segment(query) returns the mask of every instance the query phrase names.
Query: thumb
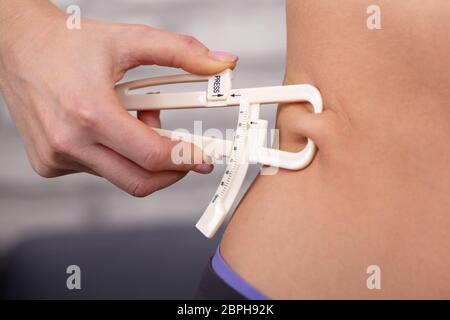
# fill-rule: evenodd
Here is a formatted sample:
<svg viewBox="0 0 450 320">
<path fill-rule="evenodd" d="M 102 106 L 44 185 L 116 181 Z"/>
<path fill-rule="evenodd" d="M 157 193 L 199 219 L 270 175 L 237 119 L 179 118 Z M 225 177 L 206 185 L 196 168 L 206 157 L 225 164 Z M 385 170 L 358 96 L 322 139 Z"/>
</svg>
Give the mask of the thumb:
<svg viewBox="0 0 450 320">
<path fill-rule="evenodd" d="M 199 41 L 193 37 L 164 31 L 143 25 L 124 25 L 119 32 L 117 39 L 117 45 L 120 57 L 120 61 L 125 62 L 125 69 L 129 69 L 141 65 L 154 65 L 167 66 L 177 68 L 181 68 L 190 73 L 203 75 L 216 74 L 228 68 L 233 69 L 237 63 L 238 57 L 233 54 L 225 52 L 217 52 L 211 51 L 207 48 Z"/>
</svg>

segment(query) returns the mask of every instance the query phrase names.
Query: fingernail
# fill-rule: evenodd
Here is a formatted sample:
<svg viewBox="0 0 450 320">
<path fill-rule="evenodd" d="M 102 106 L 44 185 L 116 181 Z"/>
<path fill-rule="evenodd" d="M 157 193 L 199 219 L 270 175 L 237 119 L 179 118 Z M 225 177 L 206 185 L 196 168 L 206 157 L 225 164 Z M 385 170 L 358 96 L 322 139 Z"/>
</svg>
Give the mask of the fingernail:
<svg viewBox="0 0 450 320">
<path fill-rule="evenodd" d="M 213 165 L 209 164 L 200 164 L 196 166 L 195 166 L 193 170 L 198 173 L 205 174 L 206 174 L 210 173 L 213 169 L 214 168 Z"/>
<path fill-rule="evenodd" d="M 216 51 L 210 51 L 209 53 L 209 57 L 222 62 L 231 63 L 235 62 L 238 60 L 238 56 L 228 52 Z"/>
</svg>

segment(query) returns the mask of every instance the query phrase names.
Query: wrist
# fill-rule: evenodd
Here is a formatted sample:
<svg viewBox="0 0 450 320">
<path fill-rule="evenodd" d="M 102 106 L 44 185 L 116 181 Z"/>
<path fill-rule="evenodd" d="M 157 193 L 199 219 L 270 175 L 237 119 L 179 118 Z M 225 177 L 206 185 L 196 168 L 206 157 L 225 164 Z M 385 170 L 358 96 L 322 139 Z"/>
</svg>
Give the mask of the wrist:
<svg viewBox="0 0 450 320">
<path fill-rule="evenodd" d="M 0 52 L 3 47 L 8 47 L 13 42 L 25 35 L 28 29 L 32 29 L 35 34 L 39 30 L 43 30 L 49 20 L 54 18 L 59 14 L 63 14 L 48 0 L 0 0 Z"/>
</svg>

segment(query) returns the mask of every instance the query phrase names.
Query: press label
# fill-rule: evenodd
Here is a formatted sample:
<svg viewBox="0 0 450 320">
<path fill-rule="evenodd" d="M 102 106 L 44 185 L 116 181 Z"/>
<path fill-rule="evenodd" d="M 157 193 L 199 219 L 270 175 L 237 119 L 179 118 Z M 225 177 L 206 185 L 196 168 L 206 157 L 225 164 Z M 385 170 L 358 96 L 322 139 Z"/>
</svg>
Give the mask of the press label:
<svg viewBox="0 0 450 320">
<path fill-rule="evenodd" d="M 208 82 L 208 93 L 207 100 L 212 101 L 227 100 L 231 87 L 231 70 L 228 69 L 223 72 L 210 78 Z"/>
<path fill-rule="evenodd" d="M 214 78 L 213 89 L 213 93 L 216 94 L 220 94 L 221 80 L 221 76 L 217 75 Z"/>
</svg>

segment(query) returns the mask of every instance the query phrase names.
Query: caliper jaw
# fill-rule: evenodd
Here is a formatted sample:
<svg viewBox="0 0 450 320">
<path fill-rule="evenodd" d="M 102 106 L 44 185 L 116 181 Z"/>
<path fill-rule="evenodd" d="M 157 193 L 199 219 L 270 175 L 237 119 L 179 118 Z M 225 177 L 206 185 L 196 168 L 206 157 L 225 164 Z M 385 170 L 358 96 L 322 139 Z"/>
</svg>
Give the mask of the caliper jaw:
<svg viewBox="0 0 450 320">
<path fill-rule="evenodd" d="M 299 170 L 309 165 L 313 159 L 316 148 L 314 142 L 309 138 L 306 146 L 302 151 L 294 153 L 273 149 L 266 147 L 268 121 L 259 118 L 260 104 L 287 103 L 305 101 L 310 103 L 313 107 L 314 113 L 320 113 L 323 109 L 322 97 L 318 89 L 310 85 L 296 85 L 239 89 L 231 89 L 232 73 L 230 69 L 211 77 L 187 74 L 144 79 L 117 85 L 115 89 L 119 101 L 129 110 L 158 110 L 204 108 L 239 106 L 239 119 L 234 141 L 218 139 L 212 137 L 193 135 L 187 132 L 171 131 L 154 128 L 160 135 L 195 144 L 199 148 L 203 150 L 203 154 L 216 161 L 227 157 L 228 163 L 227 169 L 219 187 L 208 207 L 196 226 L 205 236 L 212 238 L 224 220 L 232 206 L 246 175 L 250 163 L 257 163 L 263 165 L 291 170 Z M 132 90 L 148 87 L 180 83 L 191 83 L 193 82 L 208 82 L 208 87 L 206 91 L 171 93 L 159 93 L 143 95 L 132 94 Z M 273 148 L 277 148 L 276 140 Z"/>
</svg>

